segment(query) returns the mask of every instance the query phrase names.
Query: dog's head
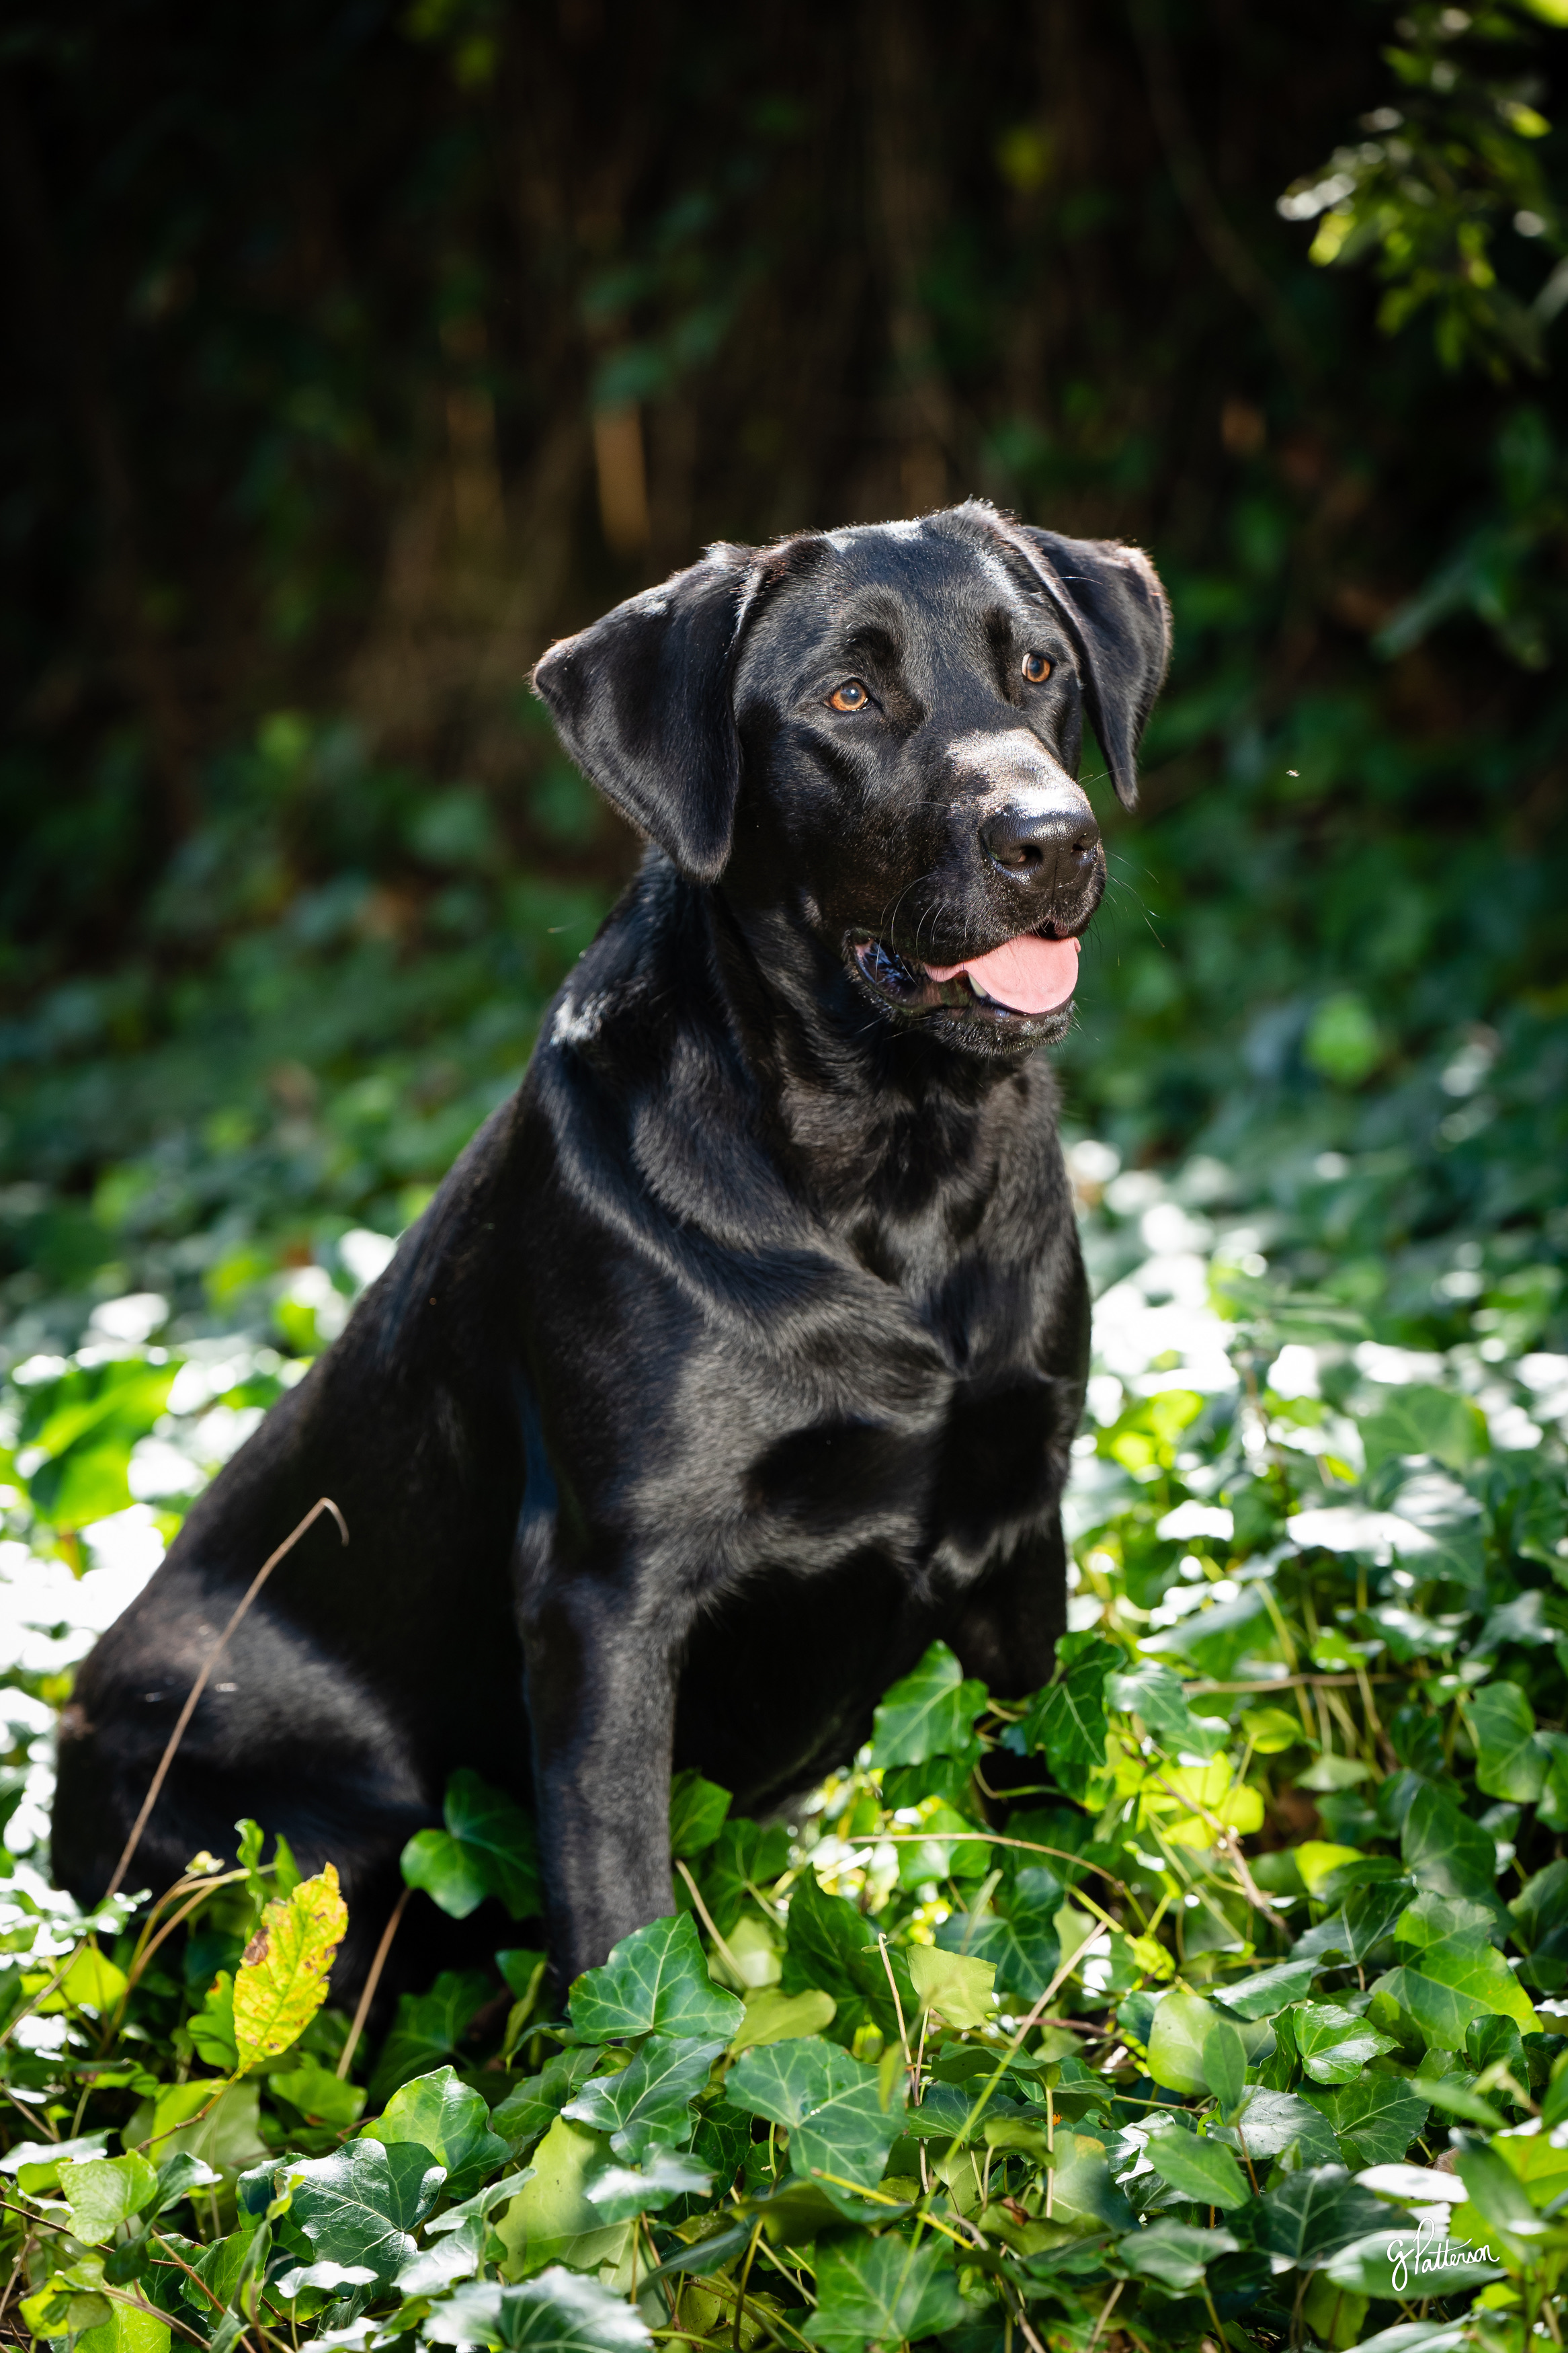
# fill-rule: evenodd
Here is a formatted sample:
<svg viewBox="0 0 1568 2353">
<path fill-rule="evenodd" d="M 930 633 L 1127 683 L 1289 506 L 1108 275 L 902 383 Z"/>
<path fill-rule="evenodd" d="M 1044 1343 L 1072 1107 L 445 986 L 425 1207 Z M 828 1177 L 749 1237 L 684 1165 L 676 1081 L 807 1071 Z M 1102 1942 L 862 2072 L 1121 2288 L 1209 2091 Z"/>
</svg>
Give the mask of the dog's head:
<svg viewBox="0 0 1568 2353">
<path fill-rule="evenodd" d="M 546 653 L 534 676 L 569 752 L 609 799 L 690 876 L 747 902 L 780 905 L 842 957 L 854 984 L 894 1022 L 918 1024 L 968 1051 L 1009 1053 L 1059 1035 L 1068 1024 L 1080 937 L 1100 901 L 1106 871 L 1099 828 L 1077 776 L 1086 708 L 1122 804 L 1134 805 L 1136 748 L 1169 658 L 1168 607 L 1152 567 L 1140 551 L 1110 543 L 1075 541 L 1011 522 L 980 501 L 920 521 L 799 535 L 758 552 L 727 545 Z"/>
</svg>

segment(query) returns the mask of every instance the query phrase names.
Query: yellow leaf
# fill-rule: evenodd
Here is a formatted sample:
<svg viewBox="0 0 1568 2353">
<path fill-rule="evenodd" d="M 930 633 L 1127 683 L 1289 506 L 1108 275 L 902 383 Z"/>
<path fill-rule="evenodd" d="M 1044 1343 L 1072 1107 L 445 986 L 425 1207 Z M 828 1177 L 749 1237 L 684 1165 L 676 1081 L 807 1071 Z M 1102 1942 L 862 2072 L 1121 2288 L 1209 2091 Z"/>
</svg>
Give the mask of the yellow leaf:
<svg viewBox="0 0 1568 2353">
<path fill-rule="evenodd" d="M 269 1902 L 235 1977 L 233 2020 L 240 2075 L 290 2049 L 325 1999 L 330 1972 L 347 1925 L 347 1911 L 340 1894 L 336 1868 L 329 1862 L 318 1876 L 300 1882 L 287 1898 Z"/>
</svg>

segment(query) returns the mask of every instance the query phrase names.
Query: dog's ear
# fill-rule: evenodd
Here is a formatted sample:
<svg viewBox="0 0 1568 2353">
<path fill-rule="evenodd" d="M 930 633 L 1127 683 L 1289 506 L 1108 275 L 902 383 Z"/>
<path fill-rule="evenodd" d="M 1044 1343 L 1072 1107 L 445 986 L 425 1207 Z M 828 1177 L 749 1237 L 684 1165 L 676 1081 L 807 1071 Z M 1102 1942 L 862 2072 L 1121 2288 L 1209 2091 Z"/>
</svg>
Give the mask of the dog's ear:
<svg viewBox="0 0 1568 2353">
<path fill-rule="evenodd" d="M 1033 526 L 1014 523 L 1008 528 L 1022 543 L 1073 638 L 1082 664 L 1085 700 L 1120 802 L 1130 809 L 1137 801 L 1136 754 L 1145 724 L 1165 674 L 1172 645 L 1169 604 L 1152 563 L 1140 548 L 1111 542 L 1075 540 Z"/>
<path fill-rule="evenodd" d="M 568 753 L 613 805 L 695 880 L 710 883 L 721 872 L 729 856 L 740 776 L 740 750 L 731 702 L 732 673 L 752 569 L 752 551 L 722 544 L 664 584 L 626 601 L 582 633 L 556 643 L 537 663 L 532 679 Z"/>
</svg>

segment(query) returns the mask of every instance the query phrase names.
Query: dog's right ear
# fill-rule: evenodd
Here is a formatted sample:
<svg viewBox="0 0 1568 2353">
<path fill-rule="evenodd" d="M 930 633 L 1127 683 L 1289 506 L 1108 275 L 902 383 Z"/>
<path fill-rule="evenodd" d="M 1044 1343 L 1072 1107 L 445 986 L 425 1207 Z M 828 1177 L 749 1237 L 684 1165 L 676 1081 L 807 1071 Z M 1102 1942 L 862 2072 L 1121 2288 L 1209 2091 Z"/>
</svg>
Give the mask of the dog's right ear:
<svg viewBox="0 0 1568 2353">
<path fill-rule="evenodd" d="M 752 550 L 721 544 L 664 584 L 626 601 L 587 629 L 552 647 L 536 666 L 532 680 L 570 755 L 614 806 L 696 881 L 710 883 L 721 872 L 729 856 L 740 776 L 740 750 L 731 702 L 733 667 L 752 572 Z"/>
</svg>

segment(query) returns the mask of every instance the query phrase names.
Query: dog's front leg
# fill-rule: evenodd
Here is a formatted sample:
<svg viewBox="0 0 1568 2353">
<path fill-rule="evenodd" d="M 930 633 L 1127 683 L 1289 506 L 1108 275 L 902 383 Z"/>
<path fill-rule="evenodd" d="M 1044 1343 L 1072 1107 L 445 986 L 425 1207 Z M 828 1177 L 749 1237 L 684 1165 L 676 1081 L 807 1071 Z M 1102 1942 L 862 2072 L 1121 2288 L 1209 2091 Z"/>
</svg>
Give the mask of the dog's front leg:
<svg viewBox="0 0 1568 2353">
<path fill-rule="evenodd" d="M 563 1989 L 584 1968 L 601 1963 L 616 1942 L 631 1930 L 673 1910 L 668 1818 L 677 1673 L 667 1628 L 654 1632 L 626 1605 L 626 1591 L 582 1579 L 558 1590 L 524 1615 L 525 1678 L 532 1746 L 535 1803 L 553 1963 Z"/>
</svg>

